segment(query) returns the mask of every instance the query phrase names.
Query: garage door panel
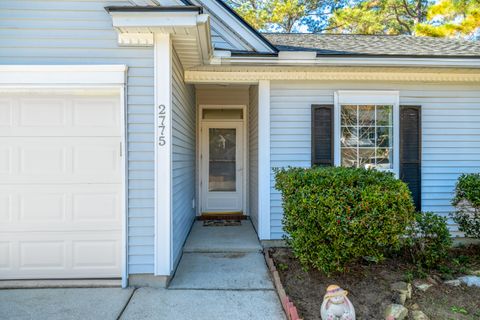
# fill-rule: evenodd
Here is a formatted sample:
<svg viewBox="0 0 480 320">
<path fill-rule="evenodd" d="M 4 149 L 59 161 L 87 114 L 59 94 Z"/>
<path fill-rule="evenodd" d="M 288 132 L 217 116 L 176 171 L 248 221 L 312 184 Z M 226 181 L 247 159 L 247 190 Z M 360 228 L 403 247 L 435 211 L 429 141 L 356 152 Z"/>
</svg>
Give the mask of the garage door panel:
<svg viewBox="0 0 480 320">
<path fill-rule="evenodd" d="M 68 120 L 68 107 L 69 102 L 67 99 L 57 98 L 58 99 L 45 98 L 41 99 L 37 98 L 22 98 L 17 100 L 18 104 L 19 104 L 17 118 L 17 123 L 16 127 L 24 128 L 24 130 L 29 132 L 36 131 L 42 128 L 54 129 L 57 127 L 66 127 L 69 125 Z"/>
<path fill-rule="evenodd" d="M 21 223 L 29 222 L 44 223 L 60 222 L 61 223 L 65 222 L 67 218 L 67 193 L 63 192 L 46 192 L 45 190 L 39 191 L 34 193 L 30 192 L 24 192 L 19 195 L 19 210 L 18 221 Z"/>
<path fill-rule="evenodd" d="M 119 111 L 118 113 L 119 106 L 118 102 L 110 99 L 102 99 L 102 100 L 87 98 L 75 99 L 73 102 L 73 126 L 75 127 L 104 129 L 107 130 L 114 130 L 114 132 L 118 132 L 120 128 L 120 124 Z"/>
<path fill-rule="evenodd" d="M 91 175 L 95 176 L 102 175 L 111 178 L 119 176 L 119 163 L 120 141 L 117 139 L 113 139 L 109 141 L 98 142 L 94 145 L 78 143 L 72 147 L 73 151 L 73 175 Z"/>
<path fill-rule="evenodd" d="M 0 184 L 7 183 L 110 183 L 121 183 L 121 176 L 120 137 L 86 137 L 66 138 L 20 137 L 10 138 L 0 137 Z"/>
<path fill-rule="evenodd" d="M 13 100 L 11 99 L 4 99 L 0 98 L 0 131 L 2 127 L 3 128 L 5 129 L 13 126 Z"/>
<path fill-rule="evenodd" d="M 119 232 L 106 232 L 100 235 L 96 233 L 88 234 L 59 232 L 46 234 L 34 234 L 27 240 L 22 236 L 15 235 L 10 237 L 0 236 L 0 279 L 22 279 L 35 278 L 42 279 L 67 278 L 118 277 L 121 270 L 121 243 L 119 239 Z"/>
<path fill-rule="evenodd" d="M 48 94 L 50 95 L 38 95 L 28 98 L 18 95 L 0 98 L 0 136 L 56 136 L 60 137 L 73 136 L 118 136 L 121 131 L 121 107 L 118 96 L 114 95 L 100 96 L 77 96 Z"/>
<path fill-rule="evenodd" d="M 118 267 L 120 257 L 115 253 L 119 252 L 119 245 L 118 241 L 107 241 L 109 240 L 99 241 L 85 240 L 81 241 L 73 241 L 73 259 L 72 268 L 78 270 L 82 269 L 84 270 L 101 268 L 106 269 Z"/>
<path fill-rule="evenodd" d="M 0 242 L 0 271 L 5 270 L 10 270 L 12 266 L 11 258 L 11 254 L 10 243 L 8 242 Z"/>
<path fill-rule="evenodd" d="M 69 147 L 59 143 L 55 143 L 55 141 L 44 141 L 36 143 L 31 141 L 24 141 L 22 146 L 18 146 L 19 156 L 19 162 L 20 166 L 19 171 L 19 175 L 30 176 L 64 176 L 69 168 L 67 168 L 69 155 L 68 156 Z"/>
<path fill-rule="evenodd" d="M 40 269 L 45 270 L 60 270 L 66 268 L 66 246 L 65 241 L 22 241 L 18 242 L 19 250 L 19 270 L 36 270 Z"/>
<path fill-rule="evenodd" d="M 13 147 L 2 145 L 0 143 L 0 175 L 6 175 L 13 174 Z M 3 142 L 1 138 L 0 137 L 0 142 Z"/>
<path fill-rule="evenodd" d="M 70 231 L 121 230 L 121 222 L 122 188 L 120 184 L 110 185 L 76 185 L 73 189 L 69 185 L 60 184 L 56 185 L 0 185 L 0 207 L 5 209 L 0 215 L 0 232 L 8 233 L 19 232 L 47 232 Z"/>
</svg>

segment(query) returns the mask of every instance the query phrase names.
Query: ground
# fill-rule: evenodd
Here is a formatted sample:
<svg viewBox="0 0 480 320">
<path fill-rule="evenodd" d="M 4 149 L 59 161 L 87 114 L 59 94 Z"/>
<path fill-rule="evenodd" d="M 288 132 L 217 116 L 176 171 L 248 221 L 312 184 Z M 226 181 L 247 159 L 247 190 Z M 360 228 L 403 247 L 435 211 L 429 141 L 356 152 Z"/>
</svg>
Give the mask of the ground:
<svg viewBox="0 0 480 320">
<path fill-rule="evenodd" d="M 316 270 L 304 271 L 289 249 L 279 248 L 273 250 L 272 255 L 286 291 L 299 310 L 301 317 L 306 320 L 320 320 L 320 306 L 327 287 L 331 284 L 336 284 L 349 291 L 349 297 L 356 309 L 357 319 L 383 320 L 386 307 L 392 303 L 393 294 L 390 288 L 391 284 L 399 281 L 426 282 L 431 281 L 437 283 L 424 293 L 414 287 L 412 299 L 406 302 L 406 306 L 410 308 L 416 303 L 420 309 L 433 320 L 467 320 L 480 319 L 480 288 L 463 286 L 457 287 L 448 286 L 442 281 L 451 279 L 470 269 L 480 270 L 480 247 L 469 247 L 452 250 L 450 259 L 439 267 L 437 271 L 426 273 L 417 271 L 411 264 L 395 259 L 390 259 L 380 264 L 358 264 L 351 266 L 347 273 L 328 276 Z"/>
</svg>

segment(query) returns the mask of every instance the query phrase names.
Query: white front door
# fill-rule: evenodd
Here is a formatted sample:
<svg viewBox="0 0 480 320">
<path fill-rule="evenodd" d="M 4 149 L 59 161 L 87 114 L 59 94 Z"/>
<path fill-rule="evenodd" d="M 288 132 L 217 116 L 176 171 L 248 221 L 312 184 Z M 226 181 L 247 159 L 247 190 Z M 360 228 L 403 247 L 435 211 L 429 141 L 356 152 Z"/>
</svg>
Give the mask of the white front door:
<svg viewBox="0 0 480 320">
<path fill-rule="evenodd" d="M 202 212 L 243 212 L 243 202 L 244 193 L 243 189 L 244 165 L 244 155 L 243 122 L 239 121 L 214 122 L 203 122 L 201 129 L 201 166 Z"/>
</svg>

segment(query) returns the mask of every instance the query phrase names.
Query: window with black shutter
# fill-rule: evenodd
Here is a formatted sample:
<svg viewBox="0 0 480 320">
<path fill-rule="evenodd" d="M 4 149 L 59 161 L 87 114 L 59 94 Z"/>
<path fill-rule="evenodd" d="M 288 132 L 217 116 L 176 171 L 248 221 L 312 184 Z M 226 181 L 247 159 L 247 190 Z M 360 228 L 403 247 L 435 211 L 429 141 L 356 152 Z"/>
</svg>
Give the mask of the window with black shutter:
<svg viewBox="0 0 480 320">
<path fill-rule="evenodd" d="M 400 178 L 408 185 L 413 197 L 414 202 L 417 210 L 421 210 L 421 110 L 420 106 L 400 106 Z"/>
<path fill-rule="evenodd" d="M 323 166 L 334 166 L 333 132 L 334 110 L 334 105 L 312 105 L 312 134 L 311 138 L 312 144 L 312 165 Z"/>
</svg>

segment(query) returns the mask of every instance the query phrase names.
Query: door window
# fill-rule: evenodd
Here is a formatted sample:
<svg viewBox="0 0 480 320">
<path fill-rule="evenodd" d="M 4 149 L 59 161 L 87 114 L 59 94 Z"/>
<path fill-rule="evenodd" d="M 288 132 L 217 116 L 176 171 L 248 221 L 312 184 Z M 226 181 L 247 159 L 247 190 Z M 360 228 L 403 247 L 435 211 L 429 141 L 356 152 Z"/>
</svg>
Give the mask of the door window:
<svg viewBox="0 0 480 320">
<path fill-rule="evenodd" d="M 209 182 L 208 186 L 210 192 L 229 192 L 236 191 L 236 129 L 232 128 L 227 129 L 215 128 L 209 128 Z"/>
</svg>

